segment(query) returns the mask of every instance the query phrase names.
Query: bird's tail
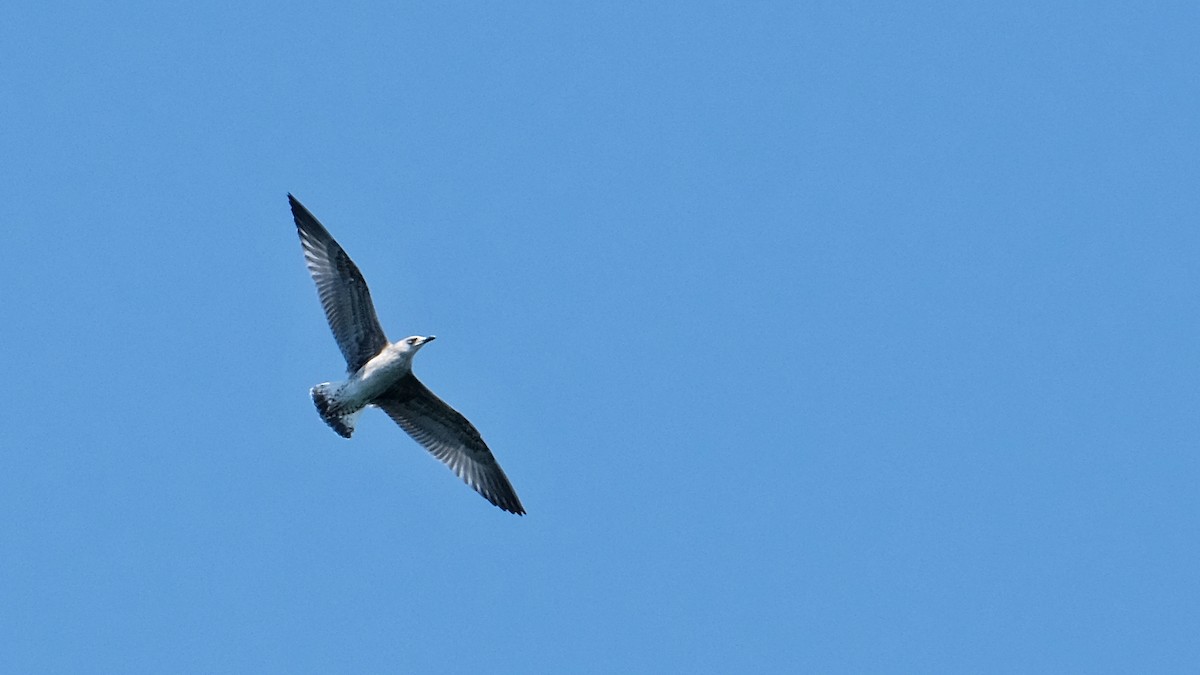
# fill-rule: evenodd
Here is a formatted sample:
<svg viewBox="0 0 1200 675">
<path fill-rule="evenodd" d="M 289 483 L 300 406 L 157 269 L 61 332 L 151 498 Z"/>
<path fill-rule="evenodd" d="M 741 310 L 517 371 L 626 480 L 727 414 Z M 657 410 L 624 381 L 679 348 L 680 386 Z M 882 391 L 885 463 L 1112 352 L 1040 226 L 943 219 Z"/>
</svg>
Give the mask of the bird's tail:
<svg viewBox="0 0 1200 675">
<path fill-rule="evenodd" d="M 362 408 L 347 412 L 339 406 L 336 397 L 339 387 L 331 383 L 323 383 L 313 387 L 310 392 L 315 405 L 321 417 L 336 433 L 345 438 L 351 438 L 357 419 L 362 412 Z"/>
</svg>

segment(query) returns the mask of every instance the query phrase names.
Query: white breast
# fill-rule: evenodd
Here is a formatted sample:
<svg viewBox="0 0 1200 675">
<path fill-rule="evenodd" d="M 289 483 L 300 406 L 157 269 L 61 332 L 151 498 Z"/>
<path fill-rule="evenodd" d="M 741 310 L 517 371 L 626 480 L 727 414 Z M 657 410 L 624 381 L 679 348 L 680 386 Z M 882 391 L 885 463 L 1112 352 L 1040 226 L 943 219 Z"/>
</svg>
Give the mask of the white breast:
<svg viewBox="0 0 1200 675">
<path fill-rule="evenodd" d="M 366 363 L 352 376 L 340 392 L 339 399 L 356 407 L 364 405 L 390 387 L 398 380 L 411 372 L 411 352 L 400 352 L 390 345 Z"/>
</svg>

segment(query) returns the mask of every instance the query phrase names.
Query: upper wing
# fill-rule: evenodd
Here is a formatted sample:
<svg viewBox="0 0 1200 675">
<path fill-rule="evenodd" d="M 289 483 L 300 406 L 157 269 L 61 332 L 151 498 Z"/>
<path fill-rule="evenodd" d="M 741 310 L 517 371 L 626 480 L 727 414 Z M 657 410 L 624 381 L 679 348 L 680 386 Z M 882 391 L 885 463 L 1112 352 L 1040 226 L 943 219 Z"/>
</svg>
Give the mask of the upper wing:
<svg viewBox="0 0 1200 675">
<path fill-rule="evenodd" d="M 381 351 L 388 342 L 377 318 L 366 282 L 356 266 L 341 247 L 315 217 L 289 193 L 288 198 L 303 248 L 306 264 L 314 281 L 329 324 L 347 364 L 348 371 L 352 373 Z"/>
<path fill-rule="evenodd" d="M 520 515 L 526 513 L 511 484 L 474 426 L 463 416 L 441 400 L 410 373 L 372 402 L 379 407 L 411 436 L 451 469 L 470 486 L 499 508 Z"/>
</svg>

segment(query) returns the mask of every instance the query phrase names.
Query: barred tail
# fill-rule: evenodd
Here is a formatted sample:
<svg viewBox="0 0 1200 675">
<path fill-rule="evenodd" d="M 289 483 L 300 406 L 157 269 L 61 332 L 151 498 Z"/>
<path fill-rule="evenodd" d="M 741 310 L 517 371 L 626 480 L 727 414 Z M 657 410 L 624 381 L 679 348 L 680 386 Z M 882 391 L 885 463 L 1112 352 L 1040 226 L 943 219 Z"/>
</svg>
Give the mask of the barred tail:
<svg viewBox="0 0 1200 675">
<path fill-rule="evenodd" d="M 362 410 L 361 408 L 351 412 L 344 412 L 337 406 L 336 395 L 338 387 L 331 383 L 323 383 L 313 387 L 310 392 L 315 405 L 321 417 L 336 433 L 345 438 L 351 438 L 358 417 Z"/>
</svg>

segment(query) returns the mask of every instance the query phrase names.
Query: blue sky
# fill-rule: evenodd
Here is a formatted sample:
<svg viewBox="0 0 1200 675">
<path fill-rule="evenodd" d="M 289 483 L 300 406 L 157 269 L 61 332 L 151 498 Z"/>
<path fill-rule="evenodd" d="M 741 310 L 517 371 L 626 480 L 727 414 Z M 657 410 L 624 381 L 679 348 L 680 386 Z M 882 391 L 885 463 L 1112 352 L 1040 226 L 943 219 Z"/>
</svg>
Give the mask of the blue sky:
<svg viewBox="0 0 1200 675">
<path fill-rule="evenodd" d="M 1200 667 L 1198 299 L 1200 147 L 1200 11 L 1194 3 L 917 3 L 441 3 L 175 5 L 17 2 L 0 23 L 0 188 L 7 256 L 0 270 L 0 340 L 7 356 L 0 480 L 0 667 L 3 672 L 1194 672 Z M 310 385 L 338 377 L 343 366 L 305 269 L 284 195 L 292 191 L 331 229 L 365 273 L 388 335 L 438 334 L 417 360 L 416 373 L 482 430 L 530 512 L 521 519 L 489 506 L 376 411 L 347 442 L 323 426 L 307 396 Z"/>
</svg>

